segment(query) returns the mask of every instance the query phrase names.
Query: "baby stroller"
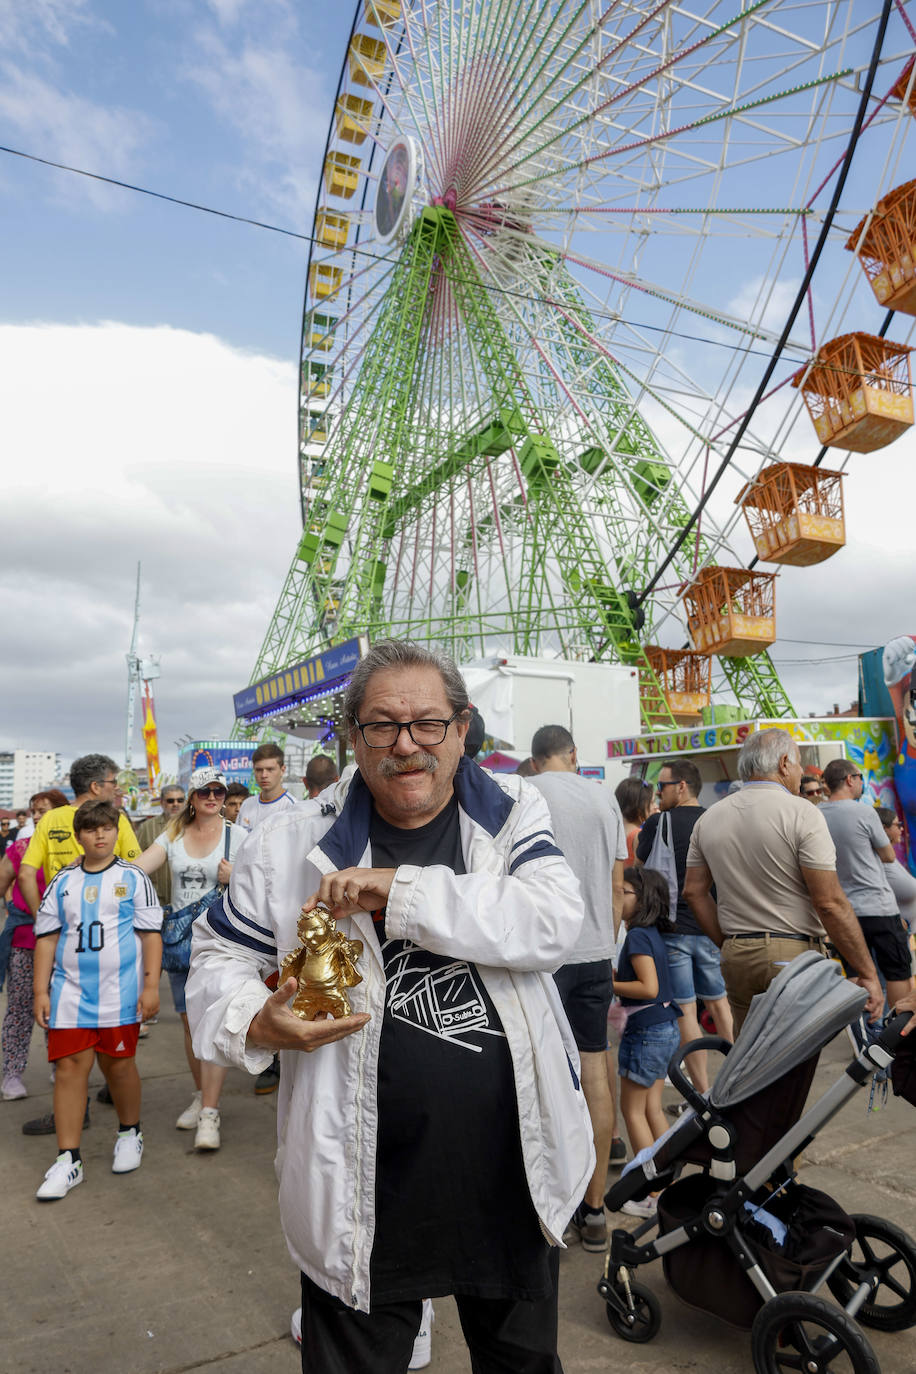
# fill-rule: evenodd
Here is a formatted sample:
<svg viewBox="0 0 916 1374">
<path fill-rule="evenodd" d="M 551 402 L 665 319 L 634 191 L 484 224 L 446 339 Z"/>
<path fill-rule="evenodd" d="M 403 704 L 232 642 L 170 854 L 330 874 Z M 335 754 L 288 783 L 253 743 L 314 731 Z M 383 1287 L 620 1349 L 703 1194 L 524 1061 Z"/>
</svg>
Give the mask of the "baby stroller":
<svg viewBox="0 0 916 1374">
<path fill-rule="evenodd" d="M 649 1342 L 659 1330 L 661 1315 L 656 1295 L 632 1278 L 639 1266 L 661 1257 L 667 1281 L 682 1300 L 750 1331 L 756 1374 L 798 1370 L 813 1374 L 881 1374 L 875 1353 L 857 1323 L 890 1332 L 916 1325 L 916 1243 L 894 1223 L 866 1215 L 848 1216 L 829 1195 L 797 1183 L 793 1161 L 854 1094 L 891 1065 L 907 1015 L 896 1017 L 854 1056 L 841 1078 L 802 1116 L 820 1050 L 840 1031 L 861 1017 L 866 993 L 843 978 L 836 965 L 812 950 L 791 961 L 752 1006 L 734 1046 L 715 1037 L 681 1046 L 670 1062 L 669 1076 L 689 1105 L 673 1127 L 651 1147 L 639 1153 L 605 1197 L 610 1211 L 660 1190 L 657 1214 L 632 1231 L 614 1229 L 600 1291 L 611 1327 L 626 1341 Z M 694 1091 L 681 1066 L 686 1055 L 699 1048 L 719 1049 L 727 1057 L 707 1098 Z M 840 1307 L 817 1295 L 825 1284 Z M 701 1168 L 684 1174 L 688 1163 Z"/>
</svg>

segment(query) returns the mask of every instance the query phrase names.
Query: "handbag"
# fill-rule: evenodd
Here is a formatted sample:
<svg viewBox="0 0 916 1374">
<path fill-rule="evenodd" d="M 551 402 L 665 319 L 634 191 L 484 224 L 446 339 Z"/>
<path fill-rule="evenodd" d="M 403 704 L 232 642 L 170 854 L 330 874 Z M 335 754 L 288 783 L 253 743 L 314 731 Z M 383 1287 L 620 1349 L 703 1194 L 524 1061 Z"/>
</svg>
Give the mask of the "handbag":
<svg viewBox="0 0 916 1374">
<path fill-rule="evenodd" d="M 170 973 L 187 973 L 189 969 L 192 938 L 192 928 L 195 920 L 222 897 L 223 888 L 219 884 L 198 899 L 176 912 L 169 905 L 163 909 L 162 942 L 162 970 Z M 228 861 L 231 836 L 230 827 L 226 824 L 223 857 Z"/>
<path fill-rule="evenodd" d="M 676 862 L 673 848 L 669 812 L 662 812 L 656 830 L 652 845 L 644 867 L 658 872 L 667 883 L 669 894 L 669 914 L 672 921 L 676 919 L 676 912 L 679 895 L 679 885 Z"/>
</svg>

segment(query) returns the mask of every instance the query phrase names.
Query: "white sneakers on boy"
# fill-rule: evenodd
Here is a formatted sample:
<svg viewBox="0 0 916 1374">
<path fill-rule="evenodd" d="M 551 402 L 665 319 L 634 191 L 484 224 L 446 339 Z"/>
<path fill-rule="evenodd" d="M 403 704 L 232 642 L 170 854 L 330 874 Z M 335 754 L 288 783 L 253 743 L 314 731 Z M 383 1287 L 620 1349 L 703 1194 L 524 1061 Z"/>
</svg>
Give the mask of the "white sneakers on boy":
<svg viewBox="0 0 916 1374">
<path fill-rule="evenodd" d="M 35 1194 L 38 1200 L 57 1200 L 66 1196 L 69 1191 L 83 1181 L 83 1166 L 80 1160 L 74 1162 L 70 1150 L 61 1153 L 55 1162 L 46 1173 L 43 1182 Z"/>
<path fill-rule="evenodd" d="M 220 1148 L 220 1115 L 217 1109 L 211 1108 L 202 1108 L 200 1112 L 194 1144 L 195 1149 L 202 1150 L 216 1150 Z"/>
<path fill-rule="evenodd" d="M 132 1129 L 128 1132 L 118 1134 L 115 1143 L 112 1166 L 112 1172 L 120 1174 L 130 1172 L 138 1168 L 141 1162 L 143 1151 L 143 1133 Z"/>
<path fill-rule="evenodd" d="M 201 1090 L 196 1090 L 190 1104 L 181 1114 L 176 1121 L 176 1128 L 180 1130 L 193 1130 L 197 1128 L 201 1110 Z"/>
</svg>

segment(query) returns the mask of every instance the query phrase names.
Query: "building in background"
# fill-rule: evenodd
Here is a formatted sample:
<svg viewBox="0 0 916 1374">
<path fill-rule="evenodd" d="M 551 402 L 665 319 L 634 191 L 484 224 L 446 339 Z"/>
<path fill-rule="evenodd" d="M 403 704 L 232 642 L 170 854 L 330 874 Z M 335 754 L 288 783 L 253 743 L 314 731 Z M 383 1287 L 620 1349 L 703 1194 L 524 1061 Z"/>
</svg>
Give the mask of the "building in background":
<svg viewBox="0 0 916 1374">
<path fill-rule="evenodd" d="M 57 753 L 18 749 L 11 751 L 0 752 L 0 808 L 13 809 L 27 806 L 29 799 L 35 792 L 43 790 L 59 782 L 61 771 L 61 756 Z"/>
</svg>

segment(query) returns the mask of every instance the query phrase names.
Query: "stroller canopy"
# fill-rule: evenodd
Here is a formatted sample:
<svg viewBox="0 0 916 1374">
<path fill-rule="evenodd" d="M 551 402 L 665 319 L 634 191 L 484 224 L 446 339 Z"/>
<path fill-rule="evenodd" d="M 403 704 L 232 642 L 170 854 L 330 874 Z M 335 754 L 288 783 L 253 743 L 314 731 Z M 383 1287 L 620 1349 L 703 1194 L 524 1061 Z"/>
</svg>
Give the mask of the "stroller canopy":
<svg viewBox="0 0 916 1374">
<path fill-rule="evenodd" d="M 791 1069 L 809 1058 L 860 1015 L 868 998 L 864 989 L 844 978 L 838 964 L 810 949 L 790 961 L 763 993 L 754 997 L 744 1024 L 709 1093 L 710 1106 L 721 1109 L 739 1103 L 776 1081 Z"/>
</svg>

